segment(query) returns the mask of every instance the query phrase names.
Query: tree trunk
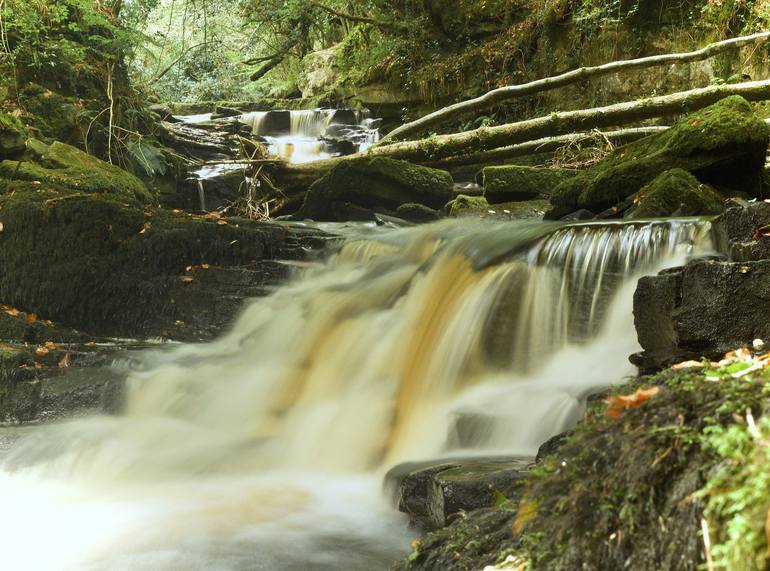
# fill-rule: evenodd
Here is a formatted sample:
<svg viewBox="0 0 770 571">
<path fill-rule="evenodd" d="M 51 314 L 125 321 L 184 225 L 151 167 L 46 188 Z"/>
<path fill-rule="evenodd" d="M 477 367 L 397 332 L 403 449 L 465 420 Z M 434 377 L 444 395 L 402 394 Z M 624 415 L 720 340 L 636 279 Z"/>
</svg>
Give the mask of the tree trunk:
<svg viewBox="0 0 770 571">
<path fill-rule="evenodd" d="M 769 40 L 770 32 L 763 32 L 749 36 L 735 38 L 715 43 L 694 52 L 653 56 L 630 60 L 623 60 L 592 67 L 582 67 L 557 76 L 549 77 L 524 84 L 504 87 L 493 90 L 480 97 L 448 106 L 402 126 L 391 132 L 383 141 L 409 138 L 410 136 L 424 132 L 428 129 L 463 117 L 470 114 L 478 113 L 505 102 L 521 97 L 559 88 L 573 83 L 622 71 L 641 69 L 672 64 L 681 64 L 708 59 L 726 50 Z"/>
<path fill-rule="evenodd" d="M 556 151 L 566 145 L 579 143 L 587 141 L 603 139 L 617 145 L 622 145 L 666 130 L 670 127 L 662 126 L 651 126 L 625 129 L 607 132 L 596 131 L 544 138 L 485 151 L 455 156 L 436 162 L 429 162 L 425 165 L 437 168 L 450 168 L 471 165 L 486 165 L 498 163 L 513 158 Z"/>
</svg>

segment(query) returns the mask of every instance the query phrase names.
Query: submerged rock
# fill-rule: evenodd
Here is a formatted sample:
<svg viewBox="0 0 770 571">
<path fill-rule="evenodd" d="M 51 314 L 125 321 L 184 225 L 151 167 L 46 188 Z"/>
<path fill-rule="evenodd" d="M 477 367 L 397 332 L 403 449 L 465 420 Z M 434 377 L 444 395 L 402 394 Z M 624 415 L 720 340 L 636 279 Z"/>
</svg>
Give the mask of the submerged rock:
<svg viewBox="0 0 770 571">
<path fill-rule="evenodd" d="M 392 159 L 378 157 L 373 159 L 363 158 L 339 163 L 325 176 L 314 183 L 307 192 L 303 205 L 296 215 L 297 219 L 311 219 L 321 221 L 349 220 L 350 207 L 339 208 L 339 206 L 352 205 L 361 210 L 395 212 L 399 206 L 409 203 L 415 203 L 434 209 L 440 209 L 452 198 L 453 180 L 447 172 Z"/>
<path fill-rule="evenodd" d="M 570 212 L 584 208 L 593 212 L 601 212 L 622 202 L 666 171 L 677 168 L 691 172 L 699 181 L 730 192 L 742 192 L 752 196 L 760 196 L 762 191 L 762 177 L 769 137 L 767 124 L 755 115 L 750 104 L 740 96 L 732 96 L 684 118 L 669 130 L 620 147 L 594 166 L 561 183 L 554 191 L 551 201 L 554 208 L 549 214 L 549 218 L 558 218 Z"/>
<path fill-rule="evenodd" d="M 636 206 L 624 217 L 629 218 L 651 218 L 671 216 L 717 215 L 723 211 L 723 198 L 718 192 L 708 185 L 700 183 L 693 175 L 682 169 L 673 169 L 663 173 L 654 179 L 650 184 L 639 191 Z"/>
<path fill-rule="evenodd" d="M 575 171 L 566 169 L 548 168 L 513 165 L 508 166 L 497 166 L 487 167 L 482 170 L 484 196 L 490 204 L 495 204 L 513 201 L 528 200 L 549 195 L 560 183 L 574 175 Z"/>
</svg>

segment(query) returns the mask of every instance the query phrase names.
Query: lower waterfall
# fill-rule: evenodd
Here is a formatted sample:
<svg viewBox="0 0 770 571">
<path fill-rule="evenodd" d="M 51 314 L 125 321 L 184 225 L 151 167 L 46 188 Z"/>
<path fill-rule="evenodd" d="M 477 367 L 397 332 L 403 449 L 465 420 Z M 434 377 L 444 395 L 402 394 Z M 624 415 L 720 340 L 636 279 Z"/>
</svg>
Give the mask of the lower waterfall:
<svg viewBox="0 0 770 571">
<path fill-rule="evenodd" d="M 709 222 L 684 219 L 657 222 L 565 224 L 536 222 L 484 223 L 449 221 L 405 229 L 363 228 L 323 265 L 309 269 L 265 299 L 254 300 L 228 333 L 215 342 L 147 353 L 143 366 L 128 379 L 125 413 L 119 416 L 98 416 L 34 429 L 0 459 L 1 538 L 0 568 L 16 570 L 248 570 L 383 569 L 407 551 L 412 532 L 379 494 L 381 474 L 397 462 L 449 455 L 534 455 L 541 443 L 578 421 L 585 396 L 634 373 L 627 356 L 638 349 L 631 307 L 635 278 L 682 262 L 688 255 L 710 249 Z"/>
</svg>

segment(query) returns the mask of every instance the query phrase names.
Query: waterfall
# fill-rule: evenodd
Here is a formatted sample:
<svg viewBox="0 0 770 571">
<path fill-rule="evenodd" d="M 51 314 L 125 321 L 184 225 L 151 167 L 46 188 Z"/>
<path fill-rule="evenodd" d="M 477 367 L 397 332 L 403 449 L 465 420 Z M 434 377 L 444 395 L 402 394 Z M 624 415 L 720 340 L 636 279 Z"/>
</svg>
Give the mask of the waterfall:
<svg viewBox="0 0 770 571">
<path fill-rule="evenodd" d="M 253 301 L 228 333 L 215 342 L 149 355 L 146 367 L 129 378 L 126 412 L 120 417 L 98 417 L 38 429 L 0 461 L 0 501 L 3 505 L 1 565 L 10 569 L 378 569 L 406 548 L 408 535 L 400 519 L 378 503 L 376 474 L 397 462 L 449 454 L 534 454 L 539 444 L 579 419 L 584 396 L 633 372 L 626 357 L 637 348 L 631 313 L 631 297 L 636 277 L 683 261 L 687 255 L 710 248 L 709 224 L 694 219 L 655 222 L 567 225 L 538 222 L 494 223 L 446 221 L 411 229 L 371 229 L 347 240 L 324 266 L 312 269 L 266 298 Z"/>
<path fill-rule="evenodd" d="M 336 109 L 313 109 L 311 110 L 280 110 L 248 113 L 240 117 L 240 121 L 249 126 L 253 135 L 264 138 L 267 142 L 271 152 L 293 163 L 302 163 L 366 150 L 380 139 L 378 120 L 372 118 L 368 110 Z"/>
</svg>

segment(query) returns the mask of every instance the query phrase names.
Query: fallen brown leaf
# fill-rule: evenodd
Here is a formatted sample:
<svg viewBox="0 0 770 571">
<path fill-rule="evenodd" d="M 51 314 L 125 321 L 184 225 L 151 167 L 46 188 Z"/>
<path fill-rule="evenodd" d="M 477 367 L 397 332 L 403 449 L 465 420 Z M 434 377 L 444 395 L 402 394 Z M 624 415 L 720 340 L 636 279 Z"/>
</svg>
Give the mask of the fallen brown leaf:
<svg viewBox="0 0 770 571">
<path fill-rule="evenodd" d="M 45 347 L 40 347 L 40 346 L 35 349 L 35 354 L 40 357 L 43 357 L 49 354 L 49 349 Z"/>
<path fill-rule="evenodd" d="M 652 387 L 650 388 L 641 388 L 629 395 L 622 395 L 610 396 L 607 400 L 607 409 L 606 414 L 609 419 L 617 419 L 621 417 L 626 410 L 638 408 L 645 402 L 659 393 L 659 387 Z"/>
<path fill-rule="evenodd" d="M 192 276 L 184 275 L 180 276 L 179 275 L 179 280 L 184 283 L 189 283 L 193 281 L 194 279 Z"/>
<path fill-rule="evenodd" d="M 70 366 L 71 362 L 71 358 L 69 353 L 66 353 L 64 357 L 60 360 L 58 364 L 59 368 L 66 368 Z"/>
</svg>

